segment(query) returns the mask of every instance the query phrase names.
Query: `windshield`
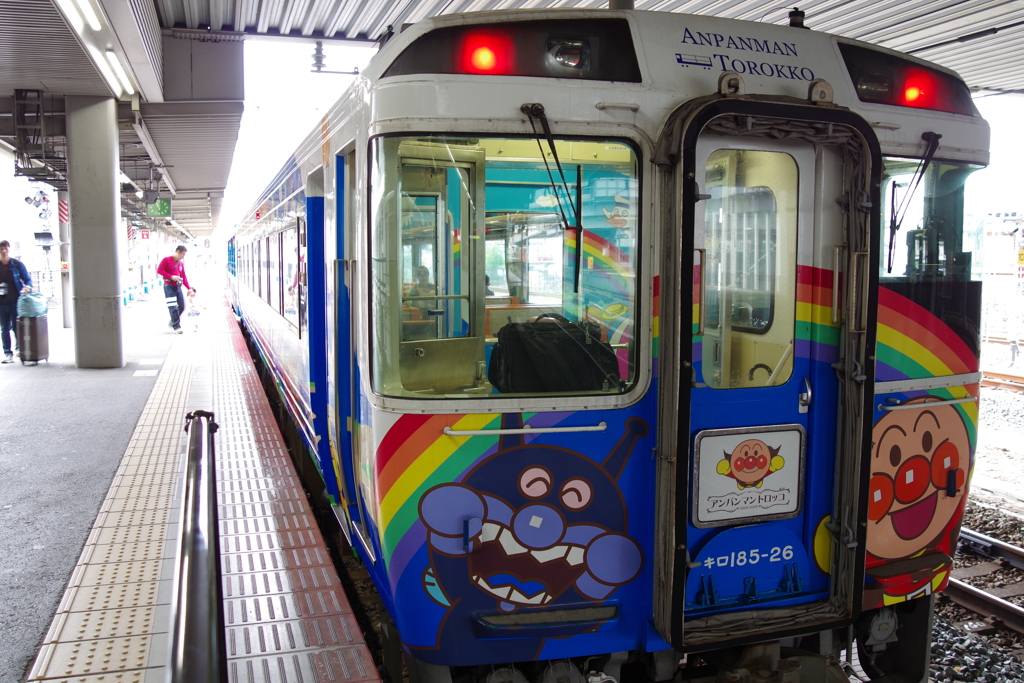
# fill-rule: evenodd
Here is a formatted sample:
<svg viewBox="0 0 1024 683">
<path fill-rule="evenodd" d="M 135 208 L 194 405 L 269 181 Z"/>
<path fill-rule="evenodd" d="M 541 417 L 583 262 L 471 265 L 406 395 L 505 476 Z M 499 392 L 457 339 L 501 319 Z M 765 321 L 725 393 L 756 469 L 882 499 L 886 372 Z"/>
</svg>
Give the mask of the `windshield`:
<svg viewBox="0 0 1024 683">
<path fill-rule="evenodd" d="M 955 334 L 974 358 L 968 365 L 972 371 L 977 369 L 977 358 L 980 353 L 982 299 L 982 255 L 983 223 L 966 220 L 964 205 L 965 184 L 971 174 L 980 167 L 975 165 L 932 161 L 922 173 L 922 163 L 918 159 L 886 158 L 883 182 L 883 218 L 881 225 L 880 286 L 879 323 L 886 328 L 898 327 L 908 311 L 917 310 L 924 313 L 918 322 L 925 325 L 928 333 L 951 344 L 950 331 Z M 885 350 L 893 339 L 880 332 L 878 372 L 880 378 L 889 378 L 897 365 L 901 373 L 916 378 L 939 374 L 956 374 L 944 364 L 903 364 L 899 357 Z"/>
<path fill-rule="evenodd" d="M 426 398 L 497 397 L 512 395 L 622 393 L 635 381 L 638 159 L 628 142 L 554 139 L 554 145 L 531 138 L 457 138 L 449 137 L 384 137 L 372 141 L 372 299 L 374 322 L 374 388 L 383 395 Z"/>
<path fill-rule="evenodd" d="M 880 278 L 882 282 L 967 282 L 981 279 L 981 264 L 976 259 L 981 253 L 982 231 L 976 226 L 965 226 L 964 189 L 968 176 L 981 167 L 974 165 L 932 161 L 921 174 L 922 163 L 919 159 L 886 158 L 883 185 L 882 255 L 880 259 Z"/>
</svg>

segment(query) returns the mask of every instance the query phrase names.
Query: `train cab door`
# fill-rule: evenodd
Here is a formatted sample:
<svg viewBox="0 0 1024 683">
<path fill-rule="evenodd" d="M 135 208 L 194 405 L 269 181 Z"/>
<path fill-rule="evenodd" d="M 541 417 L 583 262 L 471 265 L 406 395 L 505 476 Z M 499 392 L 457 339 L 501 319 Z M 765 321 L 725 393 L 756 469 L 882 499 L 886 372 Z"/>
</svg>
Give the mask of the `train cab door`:
<svg viewBox="0 0 1024 683">
<path fill-rule="evenodd" d="M 676 498 L 676 538 L 685 548 L 685 569 L 676 572 L 673 588 L 673 639 L 679 644 L 680 620 L 717 617 L 724 613 L 791 606 L 828 598 L 830 587 L 828 557 L 815 556 L 815 545 L 833 508 L 839 387 L 834 367 L 841 328 L 822 304 L 831 300 L 833 249 L 843 238 L 843 217 L 836 201 L 842 195 L 843 157 L 838 147 L 756 135 L 734 136 L 705 130 L 697 136 L 694 169 L 695 202 L 684 202 L 682 211 L 693 211 L 693 337 L 681 339 L 680 406 L 689 405 L 688 415 L 681 414 L 678 449 L 681 468 L 686 437 L 688 466 Z"/>
<path fill-rule="evenodd" d="M 427 143 L 415 144 L 407 141 L 400 144 L 396 174 L 400 239 L 396 245 L 400 279 L 393 284 L 394 292 L 401 292 L 400 380 L 405 390 L 424 392 L 482 392 L 490 389 L 485 384 L 483 320 L 484 302 L 484 280 L 482 235 L 484 222 L 483 204 L 475 199 L 484 196 L 484 159 L 482 150 L 474 149 L 445 152 Z"/>
</svg>

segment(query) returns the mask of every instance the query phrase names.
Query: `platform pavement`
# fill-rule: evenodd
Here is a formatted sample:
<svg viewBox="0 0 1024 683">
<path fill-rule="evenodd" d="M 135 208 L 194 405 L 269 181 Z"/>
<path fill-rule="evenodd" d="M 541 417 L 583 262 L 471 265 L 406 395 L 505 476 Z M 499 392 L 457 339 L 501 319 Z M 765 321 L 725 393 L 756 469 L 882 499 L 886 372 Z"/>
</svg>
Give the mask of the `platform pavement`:
<svg viewBox="0 0 1024 683">
<path fill-rule="evenodd" d="M 126 366 L 118 369 L 77 369 L 74 364 L 74 330 L 63 327 L 59 302 L 49 313 L 50 360 L 37 365 L 0 364 L 0 683 L 16 683 L 23 681 L 45 634 L 164 361 L 174 342 L 185 339 L 170 330 L 162 291 L 147 294 L 123 308 L 123 338 Z M 195 282 L 201 292 L 214 290 Z M 193 320 L 186 317 L 185 329 L 191 329 Z"/>
</svg>

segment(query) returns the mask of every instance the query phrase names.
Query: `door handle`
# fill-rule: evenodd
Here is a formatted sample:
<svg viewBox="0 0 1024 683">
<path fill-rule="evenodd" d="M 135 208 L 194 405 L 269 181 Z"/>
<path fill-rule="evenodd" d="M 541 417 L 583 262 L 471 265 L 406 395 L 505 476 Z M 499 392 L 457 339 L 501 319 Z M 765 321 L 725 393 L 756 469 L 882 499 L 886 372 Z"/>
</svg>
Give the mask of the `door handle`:
<svg viewBox="0 0 1024 683">
<path fill-rule="evenodd" d="M 807 377 L 803 378 L 805 392 L 799 393 L 799 414 L 808 413 L 809 407 L 811 403 L 813 392 L 809 381 Z"/>
</svg>

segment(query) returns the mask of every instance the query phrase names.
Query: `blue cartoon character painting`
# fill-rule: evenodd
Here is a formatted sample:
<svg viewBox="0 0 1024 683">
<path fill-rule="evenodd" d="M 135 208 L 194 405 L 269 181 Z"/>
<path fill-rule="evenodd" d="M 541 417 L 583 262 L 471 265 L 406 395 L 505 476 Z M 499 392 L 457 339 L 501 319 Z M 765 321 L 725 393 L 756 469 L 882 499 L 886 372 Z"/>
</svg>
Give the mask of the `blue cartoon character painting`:
<svg viewBox="0 0 1024 683">
<path fill-rule="evenodd" d="M 625 432 L 600 464 L 581 454 L 563 447 L 541 444 L 526 445 L 521 434 L 502 435 L 498 451 L 471 469 L 460 483 L 441 484 L 428 491 L 421 500 L 419 513 L 428 533 L 430 564 L 423 576 L 424 589 L 448 611 L 437 638 L 439 647 L 467 637 L 482 616 L 591 606 L 607 599 L 621 586 L 639 576 L 644 558 L 639 544 L 628 535 L 627 507 L 617 482 L 636 443 L 649 430 L 643 419 L 631 418 L 625 422 Z M 510 640 L 500 641 L 509 661 L 537 658 L 544 636 L 522 638 L 510 633 Z M 521 428 L 520 414 L 503 415 L 503 429 Z M 594 628 L 595 624 L 579 624 L 579 632 Z M 567 636 L 563 624 L 562 631 L 551 635 Z"/>
</svg>

